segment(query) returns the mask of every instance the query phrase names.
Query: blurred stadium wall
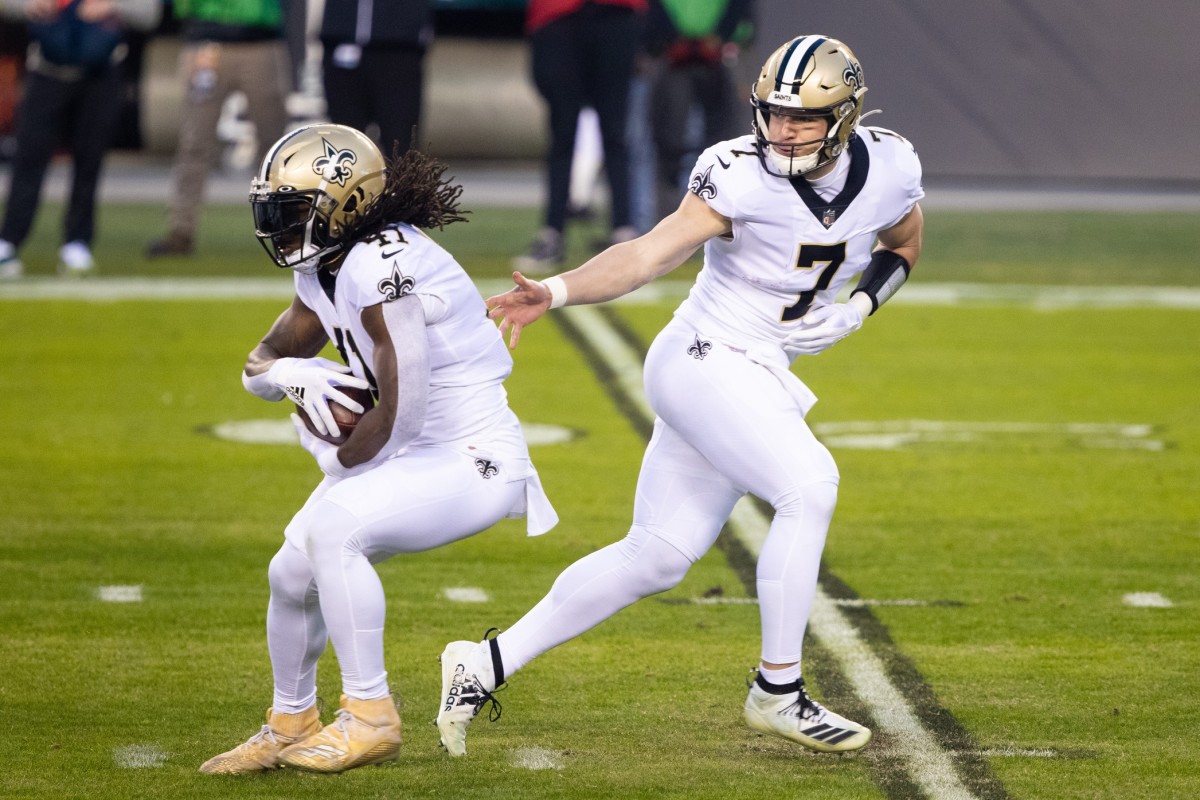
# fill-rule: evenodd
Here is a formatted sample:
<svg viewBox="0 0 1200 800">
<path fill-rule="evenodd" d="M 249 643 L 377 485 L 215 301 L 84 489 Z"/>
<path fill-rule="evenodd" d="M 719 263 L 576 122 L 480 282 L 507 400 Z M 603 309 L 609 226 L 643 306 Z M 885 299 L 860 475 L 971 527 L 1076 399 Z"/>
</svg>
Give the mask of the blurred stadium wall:
<svg viewBox="0 0 1200 800">
<path fill-rule="evenodd" d="M 867 123 L 893 129 L 914 142 L 930 177 L 967 178 L 1200 182 L 1200 157 L 1197 153 L 1200 105 L 1200 61 L 1195 44 L 1200 28 L 1200 3 L 1195 0 L 1006 0 L 1002 2 L 962 2 L 958 0 L 847 0 L 830 4 L 797 0 L 756 0 L 759 37 L 752 60 L 759 62 L 792 34 L 821 33 L 844 40 L 861 60 L 869 89 L 865 107 L 883 110 Z"/>
<path fill-rule="evenodd" d="M 897 130 L 915 143 L 930 179 L 1155 183 L 1200 187 L 1200 159 L 1195 152 L 1200 125 L 1200 64 L 1192 45 L 1200 26 L 1200 1 L 1161 0 L 1133 5 L 1127 0 L 1007 0 L 991 3 L 950 0 L 846 0 L 834 4 L 797 0 L 755 0 L 758 38 L 741 63 L 739 80 L 747 93 L 764 57 L 790 36 L 816 32 L 843 39 L 862 60 L 868 85 L 867 108 L 883 110 L 868 123 Z M 427 62 L 426 103 L 422 137 L 442 158 L 530 159 L 539 157 L 545 145 L 545 110 L 529 79 L 528 56 L 521 25 L 525 0 L 434 0 L 437 31 Z M 133 91 L 137 122 L 123 145 L 161 154 L 173 153 L 181 87 L 175 68 L 179 42 L 169 23 L 139 49 L 140 85 Z M 299 122 L 320 112 L 319 45 L 304 41 L 304 25 L 293 25 L 293 53 L 307 55 L 299 69 L 293 116 Z M 23 46 L 19 27 L 0 25 L 0 137 L 10 122 Z M 308 31 L 315 31 L 324 0 L 283 0 L 302 20 L 306 9 Z M 748 131 L 750 111 L 741 104 L 734 113 L 744 113 Z"/>
</svg>

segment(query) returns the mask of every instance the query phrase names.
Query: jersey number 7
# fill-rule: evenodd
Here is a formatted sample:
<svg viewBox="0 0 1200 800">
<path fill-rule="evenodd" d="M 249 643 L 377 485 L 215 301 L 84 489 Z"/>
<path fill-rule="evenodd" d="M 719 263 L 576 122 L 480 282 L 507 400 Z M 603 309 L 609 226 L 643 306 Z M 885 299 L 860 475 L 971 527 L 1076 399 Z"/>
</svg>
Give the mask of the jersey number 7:
<svg viewBox="0 0 1200 800">
<path fill-rule="evenodd" d="M 828 288 L 834 276 L 845 259 L 846 242 L 827 245 L 813 244 L 805 244 L 800 247 L 795 269 L 821 270 L 813 289 L 800 293 L 795 304 L 783 309 L 781 321 L 796 321 L 807 313 L 817 293 Z"/>
</svg>

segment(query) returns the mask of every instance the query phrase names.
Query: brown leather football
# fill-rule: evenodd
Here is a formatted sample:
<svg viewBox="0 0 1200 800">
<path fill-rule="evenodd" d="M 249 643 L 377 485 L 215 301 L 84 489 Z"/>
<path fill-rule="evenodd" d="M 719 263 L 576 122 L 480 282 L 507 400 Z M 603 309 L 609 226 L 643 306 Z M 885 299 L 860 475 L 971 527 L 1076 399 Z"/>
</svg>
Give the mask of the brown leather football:
<svg viewBox="0 0 1200 800">
<path fill-rule="evenodd" d="M 350 436 L 362 415 L 354 412 L 335 402 L 330 402 L 329 407 L 340 431 L 331 436 L 322 434 L 317 431 L 308 415 L 304 410 L 297 406 L 297 412 L 311 434 L 332 444 L 340 445 Z M 344 394 L 361 404 L 365 410 L 370 410 L 374 405 L 374 399 L 370 390 L 340 385 L 339 390 Z"/>
</svg>

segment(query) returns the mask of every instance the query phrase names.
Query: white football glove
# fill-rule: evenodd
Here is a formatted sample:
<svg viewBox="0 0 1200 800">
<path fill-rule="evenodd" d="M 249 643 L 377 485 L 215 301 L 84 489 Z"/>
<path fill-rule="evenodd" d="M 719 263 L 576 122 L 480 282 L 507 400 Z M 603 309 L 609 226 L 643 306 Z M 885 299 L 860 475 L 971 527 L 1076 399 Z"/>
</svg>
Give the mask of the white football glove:
<svg viewBox="0 0 1200 800">
<path fill-rule="evenodd" d="M 364 413 L 364 407 L 340 391 L 338 386 L 348 386 L 365 389 L 370 386 L 367 381 L 350 374 L 349 367 L 327 359 L 319 358 L 282 358 L 275 360 L 266 373 L 267 380 L 303 409 L 318 430 L 325 434 L 338 431 L 338 427 L 328 406 L 332 400 L 356 413 Z"/>
<path fill-rule="evenodd" d="M 308 429 L 298 414 L 292 413 L 290 417 L 299 437 L 300 443 L 316 460 L 319 467 L 326 475 L 336 478 L 344 478 L 360 474 L 370 468 L 370 462 L 352 467 L 345 467 L 338 457 L 338 446 L 317 437 Z"/>
<path fill-rule="evenodd" d="M 800 321 L 801 327 L 789 333 L 784 339 L 784 348 L 790 359 L 800 355 L 815 355 L 827 349 L 840 340 L 861 327 L 863 323 L 863 315 L 856 303 L 833 303 L 810 311 Z"/>
</svg>

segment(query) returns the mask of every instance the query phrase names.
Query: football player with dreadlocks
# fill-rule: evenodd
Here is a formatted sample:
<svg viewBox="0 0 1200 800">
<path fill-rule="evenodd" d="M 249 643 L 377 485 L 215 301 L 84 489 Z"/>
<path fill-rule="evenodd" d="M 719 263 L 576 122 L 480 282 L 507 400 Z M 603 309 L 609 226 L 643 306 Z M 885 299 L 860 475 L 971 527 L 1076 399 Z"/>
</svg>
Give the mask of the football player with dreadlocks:
<svg viewBox="0 0 1200 800">
<path fill-rule="evenodd" d="M 294 272 L 295 297 L 248 356 L 242 379 L 248 391 L 271 402 L 289 397 L 309 419 L 292 416 L 302 444 L 315 458 L 325 477 L 284 531 L 285 541 L 270 564 L 267 638 L 274 679 L 274 700 L 259 734 L 200 766 L 203 773 L 252 773 L 284 765 L 316 772 L 335 772 L 397 759 L 401 742 L 400 719 L 390 691 L 383 658 L 384 592 L 373 565 L 394 555 L 429 550 L 480 532 L 506 517 L 526 516 L 529 535 L 547 532 L 558 521 L 545 496 L 503 385 L 513 363 L 495 326 L 486 319 L 485 303 L 460 265 L 421 230 L 462 220 L 456 203 L 462 189 L 441 180 L 445 167 L 414 149 L 387 162 L 373 142 L 356 129 L 320 123 L 292 131 L 270 148 L 252 185 L 250 196 L 257 236 L 276 265 Z M 342 673 L 342 702 L 334 722 L 322 727 L 317 706 L 316 665 L 330 638 Z M 340 446 L 326 440 L 335 428 L 329 401 L 363 414 Z M 346 387 L 368 388 L 378 401 L 369 409 L 346 395 Z M 343 364 L 317 355 L 332 341 Z"/>
<path fill-rule="evenodd" d="M 514 348 L 523 329 L 554 307 L 609 301 L 673 270 L 703 245 L 705 263 L 689 295 L 647 352 L 644 374 L 646 396 L 657 417 L 638 481 L 632 527 L 625 538 L 567 567 L 541 602 L 497 638 L 449 643 L 442 656 L 443 698 L 437 726 L 451 755 L 465 754 L 466 727 L 497 686 L 535 657 L 595 626 L 637 599 L 673 588 L 714 542 L 738 500 L 748 492 L 771 504 L 775 513 L 758 560 L 756 577 L 761 619 L 761 657 L 743 709 L 751 729 L 789 739 L 817 751 L 852 751 L 868 744 L 870 729 L 830 711 L 810 698 L 801 675 L 801 644 L 815 594 L 819 563 L 836 500 L 839 473 L 833 459 L 804 421 L 816 397 L 789 368 L 794 358 L 815 356 L 857 329 L 901 287 L 922 250 L 921 166 L 910 142 L 889 130 L 860 125 L 866 86 L 860 64 L 847 45 L 824 35 L 794 37 L 769 56 L 752 91 L 753 133 L 705 149 L 691 174 L 690 189 L 678 209 L 641 238 L 609 248 L 580 267 L 539 282 L 514 273 L 515 289 L 487 300 L 491 315 Z M 838 291 L 858 277 L 847 302 L 836 302 Z"/>
</svg>

